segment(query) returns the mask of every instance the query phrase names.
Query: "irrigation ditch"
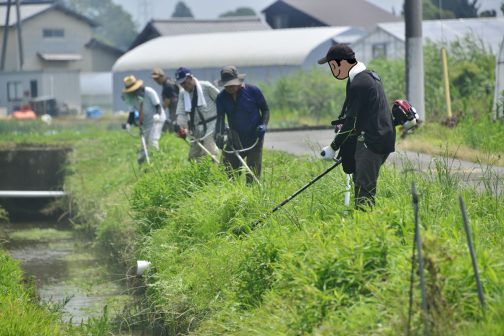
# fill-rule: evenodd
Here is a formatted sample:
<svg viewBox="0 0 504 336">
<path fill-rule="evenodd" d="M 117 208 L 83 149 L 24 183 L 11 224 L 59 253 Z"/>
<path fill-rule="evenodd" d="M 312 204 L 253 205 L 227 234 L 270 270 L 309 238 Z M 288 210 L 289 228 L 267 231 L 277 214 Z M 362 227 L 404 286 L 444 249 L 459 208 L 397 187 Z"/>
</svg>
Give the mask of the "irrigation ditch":
<svg viewBox="0 0 504 336">
<path fill-rule="evenodd" d="M 135 310 L 134 306 L 141 296 L 142 287 L 132 268 L 125 269 L 121 262 L 114 263 L 105 255 L 107 252 L 97 248 L 93 234 L 79 228 L 73 220 L 72 208 L 79 207 L 63 190 L 69 155 L 73 152 L 70 146 L 41 145 L 33 144 L 17 144 L 0 150 L 0 197 L 0 205 L 8 214 L 8 221 L 0 224 L 0 248 L 4 250 L 19 263 L 24 273 L 25 281 L 35 288 L 36 295 L 41 305 L 52 311 L 60 311 L 63 322 L 78 325 L 106 316 L 119 330 L 116 335 L 126 331 L 128 335 L 145 334 L 143 330 L 134 330 L 125 312 Z"/>
</svg>

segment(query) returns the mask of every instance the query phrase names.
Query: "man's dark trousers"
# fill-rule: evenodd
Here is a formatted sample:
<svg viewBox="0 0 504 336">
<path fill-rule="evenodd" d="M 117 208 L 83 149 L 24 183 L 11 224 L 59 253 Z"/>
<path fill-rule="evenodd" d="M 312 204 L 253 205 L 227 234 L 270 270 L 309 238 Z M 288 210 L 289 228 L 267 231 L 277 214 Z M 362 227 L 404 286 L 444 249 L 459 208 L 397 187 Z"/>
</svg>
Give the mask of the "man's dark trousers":
<svg viewBox="0 0 504 336">
<path fill-rule="evenodd" d="M 370 206 L 374 206 L 374 199 L 376 192 L 377 181 L 380 168 L 387 158 L 389 154 L 379 154 L 375 153 L 369 149 L 367 147 L 363 141 L 357 141 L 355 153 L 355 162 L 356 166 L 355 171 L 353 174 L 353 178 L 355 189 L 355 208 L 363 210 L 366 205 Z"/>
<path fill-rule="evenodd" d="M 255 175 L 258 179 L 261 175 L 262 161 L 262 153 L 264 138 L 259 140 L 255 146 L 251 149 L 247 151 L 239 153 L 242 158 L 246 158 L 245 162 Z M 226 168 L 226 170 L 229 176 L 232 177 L 234 173 L 238 172 L 239 173 L 238 169 L 241 167 L 241 163 L 234 153 L 229 153 L 223 152 L 223 162 Z M 247 184 L 251 184 L 254 180 L 252 176 L 247 172 L 246 176 L 246 180 Z"/>
</svg>

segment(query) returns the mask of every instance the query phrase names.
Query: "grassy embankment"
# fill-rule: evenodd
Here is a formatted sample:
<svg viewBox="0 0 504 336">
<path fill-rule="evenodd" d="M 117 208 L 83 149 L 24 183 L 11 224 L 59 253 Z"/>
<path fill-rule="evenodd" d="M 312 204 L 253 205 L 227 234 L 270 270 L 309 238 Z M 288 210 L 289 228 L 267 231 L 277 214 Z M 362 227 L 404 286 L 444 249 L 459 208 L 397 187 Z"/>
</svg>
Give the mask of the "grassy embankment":
<svg viewBox="0 0 504 336">
<path fill-rule="evenodd" d="M 503 219 L 502 194 L 496 195 L 492 186 L 503 181 L 489 174 L 482 194 L 463 189 L 441 160 L 431 173 L 385 169 L 380 180 L 377 207 L 371 212 L 344 216 L 343 195 L 343 174 L 338 170 L 323 179 L 266 221 L 265 225 L 241 237 L 236 237 L 229 232 L 233 227 L 252 222 L 325 168 L 327 163 L 270 152 L 265 155 L 263 188 L 244 186 L 243 181 L 229 182 L 221 170 L 209 162 L 190 164 L 185 161 L 185 144 L 172 137 L 165 137 L 162 142 L 163 153 L 153 156 L 154 165 L 146 171 L 138 171 L 134 159 L 137 141 L 120 132 L 82 130 L 75 143 L 66 187 L 78 205 L 76 223 L 97 234 L 97 244 L 108 249 L 111 257 L 129 264 L 136 259 L 149 259 L 153 265 L 146 278 L 150 320 L 163 324 L 167 330 L 200 334 L 369 334 L 402 334 L 406 328 L 413 221 L 409 191 L 411 182 L 416 181 L 420 196 L 420 217 L 427 273 L 427 284 L 432 326 L 436 334 L 488 335 L 504 331 L 503 293 L 504 269 L 502 263 Z M 460 193 L 465 199 L 488 306 L 486 318 L 480 311 L 457 200 Z M 413 328 L 418 332 L 421 327 L 420 310 L 420 294 L 416 289 Z M 47 141 L 47 136 L 31 135 L 30 142 Z M 50 141 L 58 144 L 65 132 L 60 130 Z"/>
<path fill-rule="evenodd" d="M 254 334 L 258 335 L 311 334 L 324 335 L 403 334 L 406 326 L 413 221 L 409 191 L 411 181 L 416 181 L 420 194 L 420 217 L 422 222 L 432 327 L 438 335 L 467 333 L 484 335 L 496 330 L 504 330 L 502 304 L 502 231 L 503 209 L 499 206 L 503 196 L 492 194 L 490 186 L 482 195 L 470 190 L 461 190 L 458 181 L 440 161 L 436 171 L 426 173 L 385 170 L 380 181 L 379 201 L 374 211 L 345 216 L 342 200 L 344 175 L 338 171 L 320 181 L 282 211 L 269 219 L 263 227 L 239 238 L 230 233 L 233 227 L 250 223 L 324 169 L 327 164 L 277 153 L 267 153 L 262 188 L 247 188 L 240 182 L 228 182 L 222 172 L 209 163 L 182 167 L 165 164 L 141 177 L 134 190 L 132 201 L 133 215 L 143 238 L 140 257 L 152 261 L 153 268 L 147 281 L 150 285 L 148 293 L 153 309 L 171 332 L 203 334 Z M 466 200 L 489 308 L 486 320 L 480 313 L 457 200 L 460 193 Z M 415 292 L 414 330 L 420 329 L 419 293 Z"/>
</svg>

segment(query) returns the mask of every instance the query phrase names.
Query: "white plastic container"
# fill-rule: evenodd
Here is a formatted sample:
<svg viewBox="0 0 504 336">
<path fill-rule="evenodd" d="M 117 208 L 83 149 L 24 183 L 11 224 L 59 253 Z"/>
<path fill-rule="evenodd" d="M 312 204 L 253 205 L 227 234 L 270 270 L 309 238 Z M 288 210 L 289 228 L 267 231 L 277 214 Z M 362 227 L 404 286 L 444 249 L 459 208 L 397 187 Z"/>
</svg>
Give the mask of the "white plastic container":
<svg viewBox="0 0 504 336">
<path fill-rule="evenodd" d="M 136 274 L 138 275 L 142 275 L 150 266 L 152 264 L 148 261 L 142 260 L 137 260 L 137 270 Z"/>
</svg>

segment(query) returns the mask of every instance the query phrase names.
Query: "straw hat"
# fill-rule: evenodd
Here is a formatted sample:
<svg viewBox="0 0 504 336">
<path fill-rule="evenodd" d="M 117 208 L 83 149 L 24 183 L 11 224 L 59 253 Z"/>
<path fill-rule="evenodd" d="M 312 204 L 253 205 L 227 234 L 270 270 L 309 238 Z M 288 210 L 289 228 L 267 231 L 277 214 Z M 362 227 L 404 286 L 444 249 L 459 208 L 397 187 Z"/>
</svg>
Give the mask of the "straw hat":
<svg viewBox="0 0 504 336">
<path fill-rule="evenodd" d="M 124 83 L 125 88 L 122 90 L 124 93 L 128 93 L 133 92 L 140 88 L 143 84 L 143 80 L 138 80 L 132 75 L 128 76 L 126 76 L 123 81 Z"/>
</svg>

